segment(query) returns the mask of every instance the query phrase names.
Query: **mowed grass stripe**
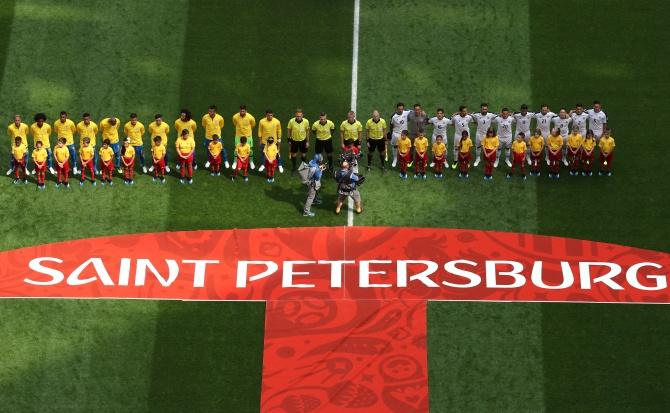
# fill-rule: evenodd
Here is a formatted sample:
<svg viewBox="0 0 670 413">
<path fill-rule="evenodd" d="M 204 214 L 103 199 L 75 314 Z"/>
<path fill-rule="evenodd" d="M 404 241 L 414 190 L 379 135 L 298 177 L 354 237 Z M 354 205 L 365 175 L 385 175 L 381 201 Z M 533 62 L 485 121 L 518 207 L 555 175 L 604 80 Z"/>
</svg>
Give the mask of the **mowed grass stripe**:
<svg viewBox="0 0 670 413">
<path fill-rule="evenodd" d="M 361 6 L 361 28 L 358 118 L 365 121 L 373 109 L 381 109 L 387 119 L 398 100 L 410 105 L 419 101 L 430 114 L 439 106 L 452 113 L 463 103 L 475 111 L 481 102 L 488 102 L 492 111 L 499 111 L 503 105 L 516 108 L 523 103 L 531 104 L 528 5 L 510 1 L 492 3 L 479 1 L 462 4 L 438 2 L 386 2 L 364 1 Z M 543 411 L 541 319 L 540 306 L 469 303 L 431 303 L 429 307 L 429 352 L 431 411 Z M 502 163 L 492 184 L 482 182 L 482 165 L 472 170 L 470 181 L 459 181 L 452 172 L 442 181 L 430 179 L 426 182 L 401 182 L 395 169 L 382 176 L 375 170 L 368 174 L 370 183 L 362 189 L 366 213 L 356 217 L 356 225 L 380 225 L 439 226 L 527 232 L 536 232 L 538 215 L 534 182 L 504 181 L 506 167 Z M 454 138 L 451 128 L 449 142 Z"/>
<path fill-rule="evenodd" d="M 320 111 L 327 111 L 333 120 L 342 119 L 349 105 L 351 52 L 350 36 L 341 36 L 342 27 L 350 28 L 351 14 L 339 4 L 324 4 L 307 1 L 278 3 L 267 0 L 241 6 L 233 3 L 190 2 L 183 65 L 180 106 L 190 108 L 199 127 L 196 134 L 199 170 L 195 175 L 193 186 L 184 186 L 170 193 L 169 209 L 176 214 L 169 229 L 188 230 L 204 228 L 264 227 L 344 224 L 347 219 L 333 215 L 331 209 L 334 204 L 334 181 L 324 181 L 324 210 L 317 207 L 318 221 L 302 217 L 302 203 L 306 193 L 297 178 L 291 178 L 288 172 L 277 176 L 276 183 L 271 186 L 253 170 L 249 183 L 229 181 L 229 171 L 224 171 L 221 177 L 212 177 L 202 168 L 206 159 L 203 144 L 204 134 L 199 121 L 209 105 L 216 104 L 225 120 L 223 136 L 228 152 L 232 155 L 234 131 L 231 118 L 241 103 L 247 104 L 249 111 L 259 122 L 266 108 L 272 108 L 284 128 L 296 107 L 304 108 L 306 117 L 313 123 Z M 264 317 L 265 306 L 260 303 L 166 303 L 160 304 L 153 358 L 151 409 L 155 411 L 221 411 L 256 412 L 260 404 Z M 288 152 L 285 138 L 282 151 L 289 172 Z M 256 144 L 256 165 L 260 163 Z"/>
<path fill-rule="evenodd" d="M 52 122 L 60 110 L 67 110 L 75 120 L 85 111 L 91 112 L 96 121 L 111 113 L 125 120 L 130 112 L 137 111 L 144 122 L 155 111 L 165 111 L 177 105 L 179 91 L 170 87 L 179 81 L 185 19 L 156 1 L 135 3 L 99 1 L 62 4 L 40 1 L 17 1 L 0 93 L 0 124 L 9 124 L 13 113 L 21 113 L 29 124 L 34 112 L 45 111 Z M 6 355 L 0 365 L 0 405 L 6 411 L 144 411 L 148 408 L 153 343 L 158 307 L 157 302 L 106 300 L 3 300 L 0 304 L 0 351 Z M 50 189 L 38 194 L 33 186 L 16 188 L 4 176 L 0 181 L 0 198 L 8 218 L 0 226 L 4 235 L 0 247 L 6 249 L 76 238 L 136 232 L 164 230 L 167 219 L 167 188 L 159 190 L 141 182 L 133 189 L 117 186 L 112 192 L 88 187 L 82 190 L 76 186 L 67 192 Z M 3 138 L 0 156 L 3 172 L 6 167 L 7 138 Z M 174 4 L 183 8 L 186 1 Z"/>
<path fill-rule="evenodd" d="M 668 56 L 657 51 L 666 50 L 670 35 L 659 17 L 670 13 L 668 2 L 648 1 L 631 8 L 628 2 L 619 0 L 607 3 L 607 8 L 575 1 L 553 5 L 538 1 L 531 1 L 533 52 L 533 92 L 553 105 L 571 105 L 579 101 L 588 105 L 594 99 L 601 99 L 618 143 L 612 178 L 562 178 L 559 183 L 543 182 L 538 186 L 538 206 L 542 211 L 553 211 L 540 217 L 538 229 L 541 233 L 604 241 L 664 251 L 670 251 L 670 241 L 666 235 L 667 211 L 670 195 L 664 175 L 659 172 L 665 162 L 665 151 L 652 149 L 665 146 L 665 128 L 670 116 L 662 109 L 666 101 Z M 667 328 L 670 322 L 670 313 L 665 306 L 544 304 L 543 309 L 543 337 L 546 404 L 549 411 L 667 411 L 670 406 L 667 384 L 670 380 L 670 335 Z M 565 41 L 564 27 L 579 27 L 580 40 L 565 58 L 556 59 L 555 45 Z M 563 14 L 564 10 L 579 10 L 579 13 Z M 646 108 L 637 113 L 635 107 Z"/>
<path fill-rule="evenodd" d="M 155 112 L 169 113 L 178 104 L 179 90 L 175 86 L 181 77 L 181 55 L 183 48 L 183 32 L 186 16 L 174 11 L 185 6 L 185 1 L 176 2 L 173 8 L 165 8 L 161 2 L 150 1 L 133 4 L 122 1 L 98 1 L 63 4 L 37 1 L 17 1 L 6 67 L 0 92 L 0 124 L 7 125 L 14 113 L 22 114 L 26 123 L 31 124 L 33 114 L 39 111 L 46 112 L 52 125 L 61 110 L 67 110 L 74 121 L 79 122 L 82 112 L 90 112 L 96 122 L 109 115 L 119 116 L 124 124 L 130 112 L 136 112 L 147 127 Z M 6 235 L 0 243 L 0 248 L 6 249 L 84 237 L 164 230 L 172 212 L 168 208 L 169 188 L 153 186 L 146 178 L 139 178 L 135 187 L 125 188 L 118 179 L 115 188 L 78 188 L 76 179 L 72 179 L 73 187 L 68 191 L 56 191 L 50 181 L 46 191 L 38 193 L 34 185 L 15 188 L 5 176 L 0 181 L 0 201 L 6 206 L 5 213 L 18 219 L 3 221 L 1 228 Z M 6 170 L 7 154 L 4 148 L 0 154 L 2 170 Z M 40 211 L 38 219 L 30 214 L 25 211 Z M 3 138 L 2 147 L 6 148 L 8 138 Z"/>
</svg>

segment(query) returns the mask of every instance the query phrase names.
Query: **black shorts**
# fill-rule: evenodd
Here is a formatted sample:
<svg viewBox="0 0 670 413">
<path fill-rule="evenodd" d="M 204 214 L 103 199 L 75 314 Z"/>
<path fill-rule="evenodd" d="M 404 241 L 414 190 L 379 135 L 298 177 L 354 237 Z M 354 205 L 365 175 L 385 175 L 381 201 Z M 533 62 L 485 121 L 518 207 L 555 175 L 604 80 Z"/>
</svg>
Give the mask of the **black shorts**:
<svg viewBox="0 0 670 413">
<path fill-rule="evenodd" d="M 324 151 L 328 154 L 334 153 L 333 152 L 333 148 L 332 137 L 331 139 L 323 140 L 316 139 L 315 146 L 315 153 L 323 153 Z"/>
<path fill-rule="evenodd" d="M 370 152 L 377 150 L 382 153 L 385 149 L 385 139 L 381 138 L 383 139 L 368 139 L 369 148 Z"/>
<path fill-rule="evenodd" d="M 301 141 L 297 141 L 291 140 L 290 143 L 290 151 L 291 153 L 295 153 L 299 152 L 304 154 L 307 153 L 307 141 L 306 139 Z"/>
</svg>

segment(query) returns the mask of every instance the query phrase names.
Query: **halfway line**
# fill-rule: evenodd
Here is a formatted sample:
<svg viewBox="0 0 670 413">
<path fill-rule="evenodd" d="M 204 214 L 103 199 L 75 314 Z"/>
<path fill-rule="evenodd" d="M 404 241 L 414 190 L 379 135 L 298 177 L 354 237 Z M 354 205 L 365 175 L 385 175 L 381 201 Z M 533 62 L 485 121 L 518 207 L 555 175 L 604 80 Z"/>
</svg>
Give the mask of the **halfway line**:
<svg viewBox="0 0 670 413">
<path fill-rule="evenodd" d="M 359 34 L 360 0 L 354 0 L 354 10 L 352 59 L 351 104 L 350 106 L 352 111 L 356 112 L 357 100 L 357 86 L 358 64 Z M 353 201 L 351 197 L 348 197 L 347 226 L 353 226 L 354 224 Z"/>
</svg>

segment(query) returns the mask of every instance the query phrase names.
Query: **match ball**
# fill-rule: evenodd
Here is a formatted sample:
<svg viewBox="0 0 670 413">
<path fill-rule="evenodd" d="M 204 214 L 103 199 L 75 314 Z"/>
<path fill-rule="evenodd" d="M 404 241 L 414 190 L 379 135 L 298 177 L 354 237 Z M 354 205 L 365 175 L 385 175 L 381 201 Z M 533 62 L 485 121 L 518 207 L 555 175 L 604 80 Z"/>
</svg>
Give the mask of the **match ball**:
<svg viewBox="0 0 670 413">
<path fill-rule="evenodd" d="M 603 164 L 606 166 L 608 164 L 607 160 L 606 162 L 605 160 Z"/>
</svg>

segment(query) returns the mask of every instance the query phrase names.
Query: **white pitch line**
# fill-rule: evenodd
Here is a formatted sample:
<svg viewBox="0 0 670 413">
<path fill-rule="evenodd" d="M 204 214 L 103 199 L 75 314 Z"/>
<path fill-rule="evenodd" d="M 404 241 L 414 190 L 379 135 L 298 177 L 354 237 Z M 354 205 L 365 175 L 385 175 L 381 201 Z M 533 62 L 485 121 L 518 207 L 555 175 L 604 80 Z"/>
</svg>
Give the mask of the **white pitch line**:
<svg viewBox="0 0 670 413">
<path fill-rule="evenodd" d="M 351 104 L 350 106 L 352 111 L 356 112 L 357 104 L 357 94 L 358 72 L 358 60 L 359 38 L 360 3 L 360 0 L 354 0 L 353 40 L 351 87 Z M 353 201 L 351 197 L 348 197 L 347 226 L 354 226 L 354 220 Z"/>
</svg>

